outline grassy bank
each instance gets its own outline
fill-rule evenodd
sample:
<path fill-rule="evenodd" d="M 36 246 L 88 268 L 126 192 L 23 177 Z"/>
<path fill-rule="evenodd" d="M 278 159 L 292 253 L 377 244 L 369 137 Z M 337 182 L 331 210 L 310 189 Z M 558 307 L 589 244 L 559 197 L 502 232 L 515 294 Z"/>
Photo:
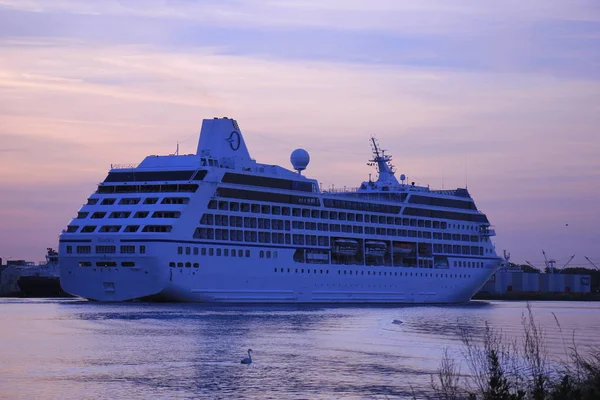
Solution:
<path fill-rule="evenodd" d="M 438 372 L 431 381 L 434 392 L 431 398 L 450 400 L 600 400 L 600 346 L 586 349 L 579 349 L 574 338 L 565 341 L 565 358 L 561 361 L 551 360 L 548 355 L 544 331 L 535 321 L 531 308 L 527 304 L 527 309 L 522 316 L 522 334 L 520 338 L 512 339 L 504 335 L 501 330 L 494 328 L 487 324 L 483 336 L 476 339 L 467 329 L 461 332 L 462 347 L 461 356 L 465 360 L 469 370 L 467 374 L 462 374 L 455 359 L 445 350 Z M 561 331 L 560 322 L 556 320 Z"/>

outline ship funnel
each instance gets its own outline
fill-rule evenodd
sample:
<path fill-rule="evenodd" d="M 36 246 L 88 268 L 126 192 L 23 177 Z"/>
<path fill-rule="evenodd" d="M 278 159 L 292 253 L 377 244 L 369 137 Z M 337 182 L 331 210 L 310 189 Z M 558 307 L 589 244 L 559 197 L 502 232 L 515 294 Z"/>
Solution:
<path fill-rule="evenodd" d="M 213 119 L 204 119 L 202 124 L 199 141 L 196 154 L 200 156 L 209 156 L 215 159 L 231 159 L 241 161 L 250 161 L 250 156 L 241 131 L 236 121 L 228 118 L 215 118 Z"/>

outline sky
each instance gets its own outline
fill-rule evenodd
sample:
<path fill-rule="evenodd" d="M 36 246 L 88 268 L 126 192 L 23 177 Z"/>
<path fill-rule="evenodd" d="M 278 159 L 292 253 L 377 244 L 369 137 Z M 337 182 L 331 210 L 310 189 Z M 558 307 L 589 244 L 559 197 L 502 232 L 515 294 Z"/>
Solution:
<path fill-rule="evenodd" d="M 600 267 L 600 9 L 599 1 L 513 0 L 417 0 L 353 0 L 206 0 L 0 0 L 0 258 L 42 261 L 46 247 L 57 247 L 58 236 L 113 164 L 139 163 L 148 154 L 172 154 L 179 142 L 180 153 L 195 153 L 202 118 L 229 117 L 238 120 L 252 157 L 259 162 L 290 167 L 289 154 L 301 146 L 312 156 L 305 175 L 319 180 L 323 187 L 356 187 L 374 171 L 366 163 L 370 155 L 369 136 L 374 135 L 393 158 L 398 173 L 432 189 L 466 187 L 495 227 L 497 252 L 509 251 L 513 262 L 543 266 L 542 249 L 561 267 L 575 254 L 571 265 L 588 265 L 585 255 Z"/>

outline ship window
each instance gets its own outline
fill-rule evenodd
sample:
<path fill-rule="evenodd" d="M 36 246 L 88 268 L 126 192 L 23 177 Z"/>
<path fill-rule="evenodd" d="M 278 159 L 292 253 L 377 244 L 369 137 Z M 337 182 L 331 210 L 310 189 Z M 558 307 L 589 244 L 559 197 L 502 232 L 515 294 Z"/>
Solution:
<path fill-rule="evenodd" d="M 66 246 L 66 253 L 70 253 L 68 254 L 72 253 L 72 246 Z"/>
<path fill-rule="evenodd" d="M 139 230 L 139 225 L 129 225 L 131 226 L 126 226 L 126 229 L 125 227 L 124 232 L 137 232 L 138 228 Z"/>
<path fill-rule="evenodd" d="M 183 262 L 179 262 L 178 261 L 177 266 L 181 268 L 182 266 L 183 268 Z"/>
<path fill-rule="evenodd" d="M 162 225 L 146 225 L 142 230 L 142 232 L 169 232 L 172 230 L 172 226 Z"/>
<path fill-rule="evenodd" d="M 272 209 L 272 214 L 275 215 L 281 215 L 281 207 L 279 206 L 273 206 Z"/>
<path fill-rule="evenodd" d="M 195 268 L 199 268 L 199 263 L 194 263 L 193 266 Z"/>
<path fill-rule="evenodd" d="M 150 197 L 145 199 L 143 204 L 156 204 L 158 200 L 158 198 L 154 197 Z"/>
<path fill-rule="evenodd" d="M 116 253 L 116 246 L 112 245 L 97 245 L 95 249 L 97 254 L 111 254 Z"/>
<path fill-rule="evenodd" d="M 140 200 L 140 198 L 122 198 L 119 202 L 120 205 L 131 205 L 138 204 Z"/>
<path fill-rule="evenodd" d="M 91 217 L 91 219 L 100 219 L 105 217 L 106 213 L 107 212 L 94 212 Z"/>
<path fill-rule="evenodd" d="M 67 232 L 70 233 L 76 232 L 78 230 L 79 226 L 74 225 L 71 225 L 67 226 Z"/>
<path fill-rule="evenodd" d="M 181 213 L 178 211 L 155 211 L 152 216 L 152 218 L 179 218 Z"/>
<path fill-rule="evenodd" d="M 238 257 L 242 257 L 244 256 L 243 251 L 244 250 L 239 249 L 238 252 Z"/>
<path fill-rule="evenodd" d="M 98 200 L 97 198 L 88 198 L 87 201 L 87 205 L 93 205 L 97 204 Z"/>
<path fill-rule="evenodd" d="M 106 198 L 102 200 L 101 205 L 113 205 L 115 203 L 116 199 L 114 198 Z"/>
<path fill-rule="evenodd" d="M 200 222 L 200 224 L 207 225 L 213 225 L 214 223 L 213 214 L 205 214 L 201 217 Z"/>
<path fill-rule="evenodd" d="M 166 197 L 168 198 L 164 198 L 161 202 L 161 204 L 188 204 L 189 200 L 189 198 L 181 197 Z"/>
<path fill-rule="evenodd" d="M 191 253 L 191 249 L 188 245 L 186 248 L 186 255 L 190 255 Z"/>
<path fill-rule="evenodd" d="M 214 250 L 213 248 L 209 248 L 208 254 L 209 256 L 213 256 L 214 254 Z"/>
<path fill-rule="evenodd" d="M 225 257 L 229 256 L 229 248 L 228 250 L 227 248 L 223 250 L 223 256 L 225 256 Z"/>
<path fill-rule="evenodd" d="M 259 253 L 259 258 L 264 258 L 264 252 L 262 249 Z"/>
<path fill-rule="evenodd" d="M 131 261 L 123 261 L 122 263 L 121 261 L 121 266 L 124 267 L 133 267 L 135 266 L 135 262 Z"/>
<path fill-rule="evenodd" d="M 149 212 L 147 211 L 139 211 L 135 213 L 134 218 L 146 218 L 148 216 Z"/>
<path fill-rule="evenodd" d="M 176 263 L 174 262 L 169 262 L 169 267 L 175 267 L 176 265 Z"/>
<path fill-rule="evenodd" d="M 99 267 L 116 267 L 117 265 L 117 263 L 116 262 L 106 261 L 98 261 L 100 262 L 96 262 L 96 266 Z"/>
<path fill-rule="evenodd" d="M 207 252 L 206 248 L 201 248 L 201 254 L 202 256 L 206 256 Z"/>
<path fill-rule="evenodd" d="M 102 226 L 99 231 L 100 232 L 118 232 L 121 228 L 121 226 L 119 225 L 105 225 L 107 226 Z"/>
<path fill-rule="evenodd" d="M 92 265 L 92 263 L 88 261 L 80 261 L 79 263 L 78 261 L 78 266 L 83 267 L 91 267 Z"/>
<path fill-rule="evenodd" d="M 185 265 L 186 268 L 190 268 L 191 267 L 191 263 L 190 262 L 186 262 Z"/>
<path fill-rule="evenodd" d="M 217 248 L 216 251 L 216 256 L 219 256 L 220 258 L 221 254 L 221 248 Z"/>
<path fill-rule="evenodd" d="M 241 206 L 241 211 L 244 212 L 250 212 L 250 204 L 248 203 L 242 203 Z"/>
<path fill-rule="evenodd" d="M 239 211 L 240 207 L 240 204 L 237 202 L 231 202 L 229 205 L 229 210 L 232 211 Z"/>
<path fill-rule="evenodd" d="M 193 248 L 193 253 L 194 255 L 198 255 L 198 248 L 196 247 Z"/>
<path fill-rule="evenodd" d="M 133 245 L 121 245 L 120 248 L 120 253 L 125 254 L 130 254 L 135 253 L 135 246 Z"/>
<path fill-rule="evenodd" d="M 79 219 L 83 219 L 87 217 L 89 213 L 87 212 L 78 212 L 78 214 L 76 218 Z"/>
<path fill-rule="evenodd" d="M 146 252 L 146 246 L 144 245 L 140 245 L 140 252 L 141 254 L 145 254 Z"/>
<path fill-rule="evenodd" d="M 219 201 L 219 210 L 227 210 L 228 208 L 228 202 L 226 201 Z"/>
<path fill-rule="evenodd" d="M 81 232 L 88 233 L 94 232 L 96 228 L 96 226 L 84 226 L 81 231 Z"/>
<path fill-rule="evenodd" d="M 217 209 L 217 204 L 216 200 L 210 200 L 208 204 L 208 209 Z"/>
<path fill-rule="evenodd" d="M 130 216 L 131 212 L 112 212 L 109 216 L 109 218 L 127 218 Z"/>
<path fill-rule="evenodd" d="M 80 254 L 90 254 L 91 252 L 91 246 L 77 246 L 76 249 L 77 253 Z"/>
<path fill-rule="evenodd" d="M 270 251 L 266 251 L 266 258 L 271 258 L 271 252 Z"/>

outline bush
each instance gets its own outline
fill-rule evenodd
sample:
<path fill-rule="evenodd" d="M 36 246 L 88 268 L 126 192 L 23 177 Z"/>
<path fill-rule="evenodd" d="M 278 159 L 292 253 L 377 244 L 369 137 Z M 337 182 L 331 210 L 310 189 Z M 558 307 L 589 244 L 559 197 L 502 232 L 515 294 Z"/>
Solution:
<path fill-rule="evenodd" d="M 448 400 L 600 400 L 600 346 L 590 350 L 586 357 L 580 353 L 574 340 L 571 348 L 565 347 L 568 361 L 560 363 L 551 363 L 548 358 L 544 331 L 535 321 L 530 304 L 522 315 L 523 334 L 521 340 L 514 340 L 507 337 L 499 330 L 486 323 L 483 337 L 477 341 L 467 329 L 461 329 L 462 353 L 470 372 L 465 376 L 461 375 L 456 361 L 451 358 L 446 349 L 436 375 L 432 377 L 432 386 L 435 398 Z"/>

